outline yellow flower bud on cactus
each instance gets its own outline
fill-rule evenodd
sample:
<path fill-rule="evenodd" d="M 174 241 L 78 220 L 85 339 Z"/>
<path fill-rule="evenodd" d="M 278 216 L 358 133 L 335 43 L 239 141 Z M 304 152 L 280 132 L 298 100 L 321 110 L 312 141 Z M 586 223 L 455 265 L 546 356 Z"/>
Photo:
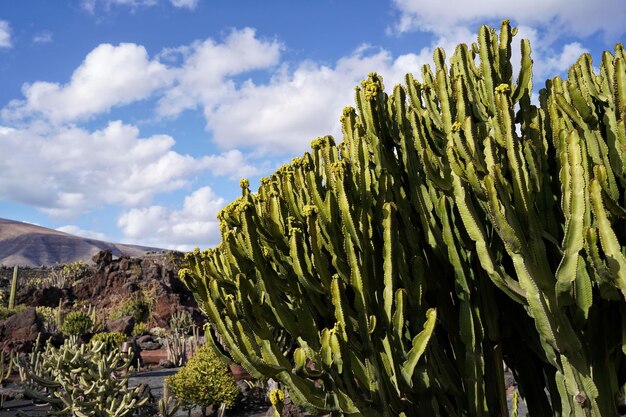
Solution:
<path fill-rule="evenodd" d="M 270 391 L 269 396 L 270 403 L 274 406 L 281 404 L 284 402 L 285 396 L 284 391 L 281 389 L 274 389 Z"/>
<path fill-rule="evenodd" d="M 510 88 L 509 84 L 504 83 L 499 85 L 495 88 L 496 93 L 506 94 L 510 92 Z"/>

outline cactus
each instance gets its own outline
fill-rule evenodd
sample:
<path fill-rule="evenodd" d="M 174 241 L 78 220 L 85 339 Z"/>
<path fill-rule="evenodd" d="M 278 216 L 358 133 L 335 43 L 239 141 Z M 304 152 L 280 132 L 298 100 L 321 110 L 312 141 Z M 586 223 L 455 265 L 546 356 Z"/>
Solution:
<path fill-rule="evenodd" d="M 15 308 L 15 299 L 17 287 L 17 283 L 19 272 L 18 265 L 14 266 L 10 290 L 10 295 L 8 305 L 9 310 L 11 310 Z"/>
<path fill-rule="evenodd" d="M 66 343 L 57 349 L 48 343 L 41 350 L 37 348 L 39 341 L 27 361 L 16 361 L 20 372 L 21 384 L 27 396 L 49 403 L 51 408 L 48 415 L 69 416 L 77 416 L 88 415 L 96 417 L 116 417 L 131 416 L 148 401 L 141 387 L 128 388 L 128 377 L 126 373 L 130 366 L 130 358 L 124 359 L 119 351 L 105 352 L 105 344 L 97 342 L 90 346 Z"/>
<path fill-rule="evenodd" d="M 168 334 L 165 339 L 164 343 L 166 348 L 167 354 L 167 359 L 172 362 L 175 366 L 179 367 L 184 365 L 187 360 L 187 341 L 186 336 L 177 332 L 173 332 Z"/>
<path fill-rule="evenodd" d="M 164 382 L 163 387 L 163 393 L 162 397 L 158 402 L 159 417 L 173 417 L 177 412 L 180 406 L 178 402 L 170 391 L 168 383 Z"/>
<path fill-rule="evenodd" d="M 295 403 L 313 413 L 362 416 L 469 416 L 508 415 L 504 385 L 503 359 L 513 371 L 531 415 L 616 416 L 616 398 L 623 396 L 626 330 L 626 267 L 623 200 L 626 187 L 626 57 L 621 45 L 604 54 L 599 74 L 595 73 L 589 56 L 584 54 L 570 70 L 567 80 L 550 79 L 540 94 L 540 108 L 531 103 L 532 69 L 530 43 L 522 39 L 520 72 L 514 84 L 510 61 L 512 40 L 517 31 L 504 20 L 499 33 L 486 26 L 480 27 L 476 45 L 459 45 L 448 61 L 442 49 L 434 50 L 435 68 L 424 66 L 420 83 L 411 74 L 387 96 L 381 77 L 373 73 L 355 91 L 356 108 L 346 108 L 341 117 L 343 140 L 338 146 L 330 136 L 313 140 L 310 151 L 262 181 L 257 193 L 250 193 L 248 180 L 241 181 L 242 195 L 219 213 L 222 242 L 215 248 L 188 254 L 180 276 L 198 301 L 227 348 L 224 352 L 210 336 L 207 342 L 218 352 L 244 366 L 254 377 L 280 380 Z"/>
<path fill-rule="evenodd" d="M 6 352 L 3 349 L 0 353 L 0 410 L 2 410 L 4 402 L 5 395 L 2 389 L 4 387 L 4 383 L 8 380 L 12 373 L 13 367 L 13 363 L 15 359 L 15 355 L 14 351 L 11 351 L 8 357 Z"/>

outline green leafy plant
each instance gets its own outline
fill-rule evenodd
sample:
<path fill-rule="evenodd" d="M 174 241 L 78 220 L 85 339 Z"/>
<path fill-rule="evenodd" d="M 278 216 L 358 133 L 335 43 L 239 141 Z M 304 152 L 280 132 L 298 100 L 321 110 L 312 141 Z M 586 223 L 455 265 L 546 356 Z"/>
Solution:
<path fill-rule="evenodd" d="M 61 328 L 61 332 L 66 336 L 75 336 L 82 337 L 92 331 L 93 322 L 90 316 L 87 312 L 81 311 L 72 311 L 66 315 L 63 321 Z"/>
<path fill-rule="evenodd" d="M 236 385 L 232 375 L 228 369 L 214 353 L 208 345 L 199 349 L 195 355 L 175 374 L 166 378 L 165 380 L 174 396 L 183 408 L 200 407 L 204 416 L 207 406 L 214 404 L 223 404 L 227 407 L 231 406 L 239 394 L 239 390 Z"/>
<path fill-rule="evenodd" d="M 626 285 L 626 210 L 622 205 L 626 191 L 626 52 L 617 44 L 614 54 L 605 51 L 597 72 L 585 54 L 569 70 L 567 81 L 554 77 L 539 94 L 540 107 L 532 104 L 532 62 L 529 42 L 522 39 L 520 72 L 514 81 L 510 45 L 517 31 L 505 20 L 499 31 L 483 25 L 473 46 L 459 45 L 449 59 L 439 47 L 434 53 L 434 68 L 423 66 L 420 81 L 410 74 L 387 95 L 381 77 L 372 72 L 356 90 L 356 107 L 344 109 L 341 119 L 343 142 L 337 145 L 331 136 L 313 140 L 311 150 L 262 181 L 257 193 L 250 192 L 248 180 L 241 181 L 242 195 L 219 214 L 222 242 L 216 248 L 187 254 L 188 267 L 179 272 L 222 338 L 227 354 L 256 377 L 273 378 L 283 383 L 292 399 L 312 413 L 359 416 L 470 416 L 507 415 L 503 361 L 512 369 L 531 415 L 589 417 L 617 415 L 617 399 L 624 396 L 625 373 Z M 209 338 L 216 353 L 221 348 Z"/>

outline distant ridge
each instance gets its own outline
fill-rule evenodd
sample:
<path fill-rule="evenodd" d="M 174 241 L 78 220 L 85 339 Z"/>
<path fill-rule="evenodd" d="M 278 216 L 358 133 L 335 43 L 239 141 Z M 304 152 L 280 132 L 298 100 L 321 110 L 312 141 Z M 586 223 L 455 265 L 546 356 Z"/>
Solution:
<path fill-rule="evenodd" d="M 81 237 L 31 224 L 0 218 L 0 265 L 12 267 L 16 265 L 28 267 L 51 266 L 55 264 L 63 264 L 80 260 L 91 264 L 93 256 L 102 250 L 109 250 L 116 257 L 126 254 L 132 257 L 139 257 L 144 255 L 148 252 L 159 251 L 163 249 L 123 244 L 119 244 Z"/>

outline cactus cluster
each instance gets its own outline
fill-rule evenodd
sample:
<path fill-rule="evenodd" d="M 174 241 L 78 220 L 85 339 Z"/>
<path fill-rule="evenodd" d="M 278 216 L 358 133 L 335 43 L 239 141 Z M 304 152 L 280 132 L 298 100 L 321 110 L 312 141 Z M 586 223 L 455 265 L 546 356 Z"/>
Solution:
<path fill-rule="evenodd" d="M 598 74 L 585 54 L 570 69 L 567 80 L 554 78 L 541 90 L 539 107 L 532 103 L 532 61 L 529 41 L 521 40 L 521 67 L 515 82 L 511 62 L 511 42 L 517 31 L 505 20 L 499 30 L 481 26 L 476 44 L 458 46 L 448 61 L 443 50 L 435 49 L 434 68 L 423 66 L 421 82 L 408 73 L 405 83 L 386 95 L 381 77 L 373 73 L 356 88 L 356 108 L 345 108 L 341 117 L 343 141 L 337 145 L 330 136 L 313 140 L 311 150 L 262 180 L 257 193 L 250 193 L 248 181 L 242 181 L 242 195 L 219 214 L 222 241 L 216 248 L 190 253 L 180 274 L 221 336 L 228 356 L 245 367 L 254 376 L 281 381 L 294 402 L 317 414 L 364 416 L 508 416 L 502 361 L 512 369 L 532 416 L 614 416 L 626 382 L 626 303 L 625 210 L 626 172 L 626 55 L 621 45 L 603 55 Z"/>
<path fill-rule="evenodd" d="M 47 414 L 57 416 L 130 417 L 141 407 L 146 404 L 149 399 L 142 387 L 129 388 L 127 373 L 130 367 L 130 357 L 125 359 L 119 350 L 106 351 L 104 342 L 96 342 L 90 345 L 67 343 L 56 349 L 49 343 L 42 349 L 35 348 L 26 360 L 16 361 L 20 374 L 21 384 L 27 396 L 50 404 L 51 409 Z"/>

